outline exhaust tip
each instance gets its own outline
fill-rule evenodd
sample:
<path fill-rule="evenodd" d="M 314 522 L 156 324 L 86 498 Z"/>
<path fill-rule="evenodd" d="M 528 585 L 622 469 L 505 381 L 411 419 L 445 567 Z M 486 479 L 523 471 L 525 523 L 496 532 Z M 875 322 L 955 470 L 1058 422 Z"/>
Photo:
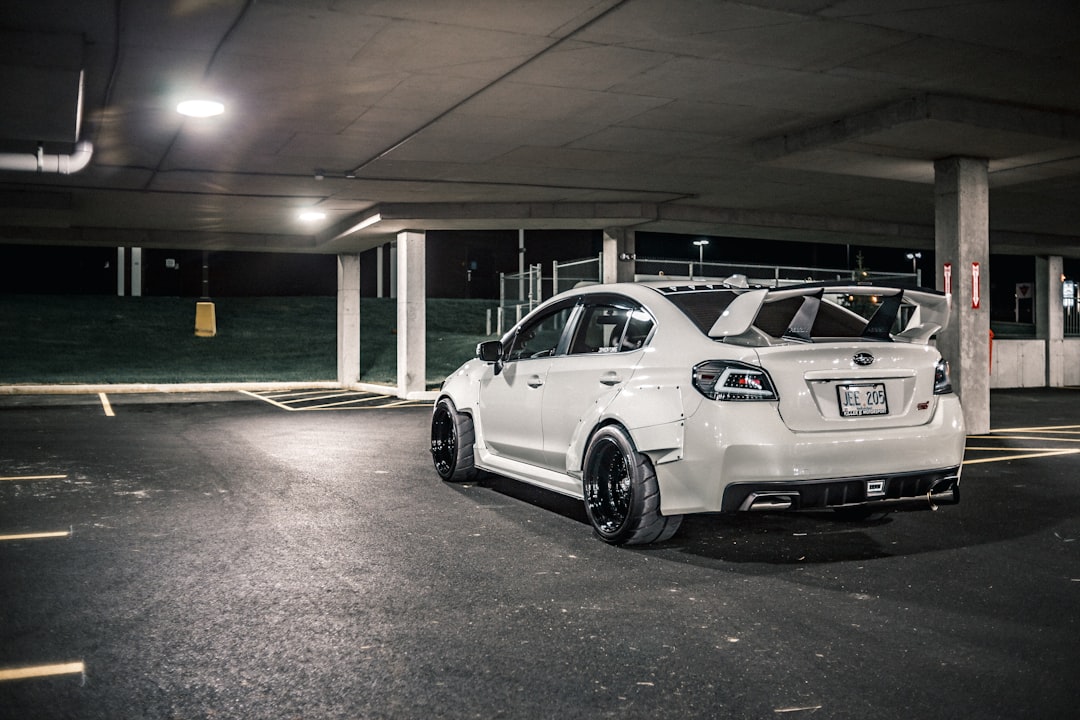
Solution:
<path fill-rule="evenodd" d="M 751 493 L 744 502 L 740 510 L 745 511 L 781 511 L 793 509 L 795 506 L 795 498 L 792 494 L 772 493 Z"/>

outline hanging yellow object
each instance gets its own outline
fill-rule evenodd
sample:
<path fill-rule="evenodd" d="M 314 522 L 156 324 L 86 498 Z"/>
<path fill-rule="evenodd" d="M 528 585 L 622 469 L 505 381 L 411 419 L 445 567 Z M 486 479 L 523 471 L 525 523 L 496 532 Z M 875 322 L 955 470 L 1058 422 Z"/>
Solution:
<path fill-rule="evenodd" d="M 216 319 L 214 302 L 198 302 L 196 309 L 195 334 L 198 337 L 212 337 L 216 335 Z"/>

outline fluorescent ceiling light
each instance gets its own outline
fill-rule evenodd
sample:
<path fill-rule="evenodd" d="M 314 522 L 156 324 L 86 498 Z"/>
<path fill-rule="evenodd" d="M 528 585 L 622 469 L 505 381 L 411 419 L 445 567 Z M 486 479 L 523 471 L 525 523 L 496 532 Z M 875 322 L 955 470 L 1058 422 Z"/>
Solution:
<path fill-rule="evenodd" d="M 305 211 L 300 213 L 299 218 L 301 221 L 308 222 L 314 222 L 322 220 L 326 218 L 326 214 L 319 211 Z"/>
<path fill-rule="evenodd" d="M 177 111 L 182 115 L 201 118 L 210 117 L 222 114 L 224 111 L 224 105 L 220 102 L 209 100 L 188 100 L 182 102 L 177 105 Z"/>

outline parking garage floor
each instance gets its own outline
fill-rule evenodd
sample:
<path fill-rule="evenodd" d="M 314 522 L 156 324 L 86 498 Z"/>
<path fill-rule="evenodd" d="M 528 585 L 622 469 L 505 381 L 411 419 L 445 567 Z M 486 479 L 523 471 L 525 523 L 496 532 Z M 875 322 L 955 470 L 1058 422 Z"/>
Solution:
<path fill-rule="evenodd" d="M 991 435 L 969 438 L 961 505 L 852 525 L 825 515 L 698 516 L 668 543 L 640 549 L 613 548 L 593 538 L 581 508 L 573 501 L 496 477 L 460 487 L 438 482 L 426 451 L 429 408 L 358 402 L 356 410 L 288 412 L 289 403 L 241 394 L 0 397 L 0 718 L 878 718 L 1073 718 L 1080 698 L 1080 390 L 995 391 Z"/>

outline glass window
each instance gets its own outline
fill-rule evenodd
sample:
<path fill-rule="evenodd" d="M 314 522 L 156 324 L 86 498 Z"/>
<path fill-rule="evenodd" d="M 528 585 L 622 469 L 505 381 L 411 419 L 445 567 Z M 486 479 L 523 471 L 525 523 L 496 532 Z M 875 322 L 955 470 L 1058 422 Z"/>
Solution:
<path fill-rule="evenodd" d="M 570 318 L 574 308 L 572 304 L 553 309 L 531 320 L 516 333 L 506 356 L 507 361 L 550 356 L 556 354 L 562 334 Z"/>
<path fill-rule="evenodd" d="M 638 349 L 645 343 L 652 328 L 653 321 L 650 315 L 643 310 L 615 304 L 592 304 L 585 307 L 573 341 L 570 348 L 571 354 L 605 353 L 626 351 Z"/>

